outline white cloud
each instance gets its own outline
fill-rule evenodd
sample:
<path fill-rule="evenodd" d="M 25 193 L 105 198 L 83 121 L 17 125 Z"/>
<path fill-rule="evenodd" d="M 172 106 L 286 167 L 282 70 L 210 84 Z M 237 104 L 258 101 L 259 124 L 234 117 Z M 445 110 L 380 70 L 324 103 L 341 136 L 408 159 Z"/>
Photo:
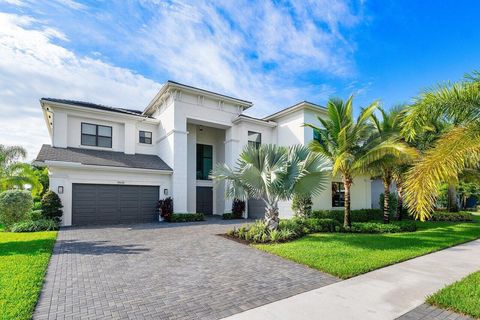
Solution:
<path fill-rule="evenodd" d="M 0 106 L 2 113 L 0 124 L 1 129 L 0 144 L 17 144 L 25 146 L 29 153 L 29 159 L 34 158 L 42 143 L 49 143 L 48 133 L 41 112 L 39 101 L 40 97 L 52 97 L 90 101 L 110 105 L 116 105 L 138 109 L 143 108 L 159 89 L 160 84 L 125 69 L 116 67 L 96 59 L 82 57 L 52 42 L 61 38 L 66 40 L 66 36 L 60 32 L 42 24 L 38 21 L 29 17 L 10 14 L 0 13 Z"/>

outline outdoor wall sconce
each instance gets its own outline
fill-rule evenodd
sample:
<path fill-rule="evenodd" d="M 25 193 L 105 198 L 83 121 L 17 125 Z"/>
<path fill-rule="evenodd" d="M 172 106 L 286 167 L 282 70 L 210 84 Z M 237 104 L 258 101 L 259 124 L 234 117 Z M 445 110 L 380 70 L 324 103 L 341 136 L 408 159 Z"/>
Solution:
<path fill-rule="evenodd" d="M 58 190 L 57 188 L 58 194 L 63 194 L 64 190 L 64 187 L 62 186 L 58 186 Z"/>
<path fill-rule="evenodd" d="M 168 195 L 168 189 L 164 189 L 164 195 Z"/>

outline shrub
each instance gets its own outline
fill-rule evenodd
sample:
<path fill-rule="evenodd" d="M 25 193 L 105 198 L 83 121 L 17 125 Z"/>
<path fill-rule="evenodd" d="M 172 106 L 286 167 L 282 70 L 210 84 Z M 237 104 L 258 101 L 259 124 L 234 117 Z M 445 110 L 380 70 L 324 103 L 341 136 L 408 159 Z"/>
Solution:
<path fill-rule="evenodd" d="M 233 219 L 238 219 L 243 217 L 243 213 L 245 212 L 245 201 L 243 201 L 239 199 L 235 199 L 232 201 L 232 205 L 231 212 L 233 216 L 232 220 Z"/>
<path fill-rule="evenodd" d="M 25 221 L 16 223 L 11 227 L 11 231 L 14 232 L 28 232 L 49 231 L 58 230 L 59 227 L 58 222 L 52 219 L 39 219 L 41 220 L 31 221 Z"/>
<path fill-rule="evenodd" d="M 390 233 L 407 232 L 411 232 L 416 231 L 416 224 L 411 221 L 403 221 L 405 222 L 392 223 L 386 224 L 378 222 L 374 222 L 352 223 L 351 228 L 342 230 L 343 232 L 356 233 L 367 233 L 371 234 L 376 233 Z"/>
<path fill-rule="evenodd" d="M 310 195 L 302 195 L 294 194 L 292 201 L 292 210 L 297 217 L 305 218 L 310 217 L 310 216 L 312 212 L 312 204 L 313 206 L 312 200 Z"/>
<path fill-rule="evenodd" d="M 160 200 L 157 205 L 157 210 L 159 210 L 160 216 L 166 221 L 170 221 L 171 217 L 173 214 L 173 200 L 171 197 L 167 197 L 167 198 Z"/>
<path fill-rule="evenodd" d="M 390 198 L 389 209 L 390 215 L 394 215 L 395 214 L 398 201 L 396 196 L 394 194 L 390 193 L 389 200 Z M 385 196 L 384 193 L 381 193 L 379 199 L 380 210 L 383 212 L 384 204 L 384 200 Z"/>
<path fill-rule="evenodd" d="M 42 210 L 31 210 L 28 215 L 28 219 L 31 221 L 35 221 L 39 220 L 44 219 L 44 215 Z"/>
<path fill-rule="evenodd" d="M 239 219 L 243 219 L 243 218 L 240 214 L 240 216 L 234 214 L 230 212 L 229 212 L 222 214 L 222 219 L 226 220 Z"/>
<path fill-rule="evenodd" d="M 432 221 L 447 221 L 456 222 L 469 221 L 473 221 L 473 216 L 471 213 L 463 211 L 459 212 L 447 212 L 437 211 L 432 213 L 432 215 L 430 219 Z"/>
<path fill-rule="evenodd" d="M 304 221 L 304 219 L 298 218 L 292 218 L 290 219 L 286 219 L 280 220 L 278 228 L 278 230 L 288 230 L 292 232 L 295 237 L 300 237 L 304 235 L 310 231 L 306 227 Z"/>
<path fill-rule="evenodd" d="M 15 190 L 9 190 L 0 194 L 0 222 L 4 224 L 8 228 L 12 226 L 13 224 L 24 220 L 28 218 L 28 214 L 31 209 L 33 205 L 33 200 L 31 195 L 29 191 Z"/>
<path fill-rule="evenodd" d="M 383 220 L 383 214 L 382 210 L 378 209 L 361 209 L 357 210 L 351 210 L 351 216 L 352 222 L 365 222 L 379 220 Z M 343 223 L 344 215 L 344 210 L 317 210 L 313 211 L 311 217 L 318 219 L 333 219 L 339 222 Z"/>
<path fill-rule="evenodd" d="M 47 219 L 52 219 L 58 222 L 60 222 L 63 212 L 61 209 L 63 206 L 59 197 L 56 193 L 50 190 L 46 192 L 42 198 L 41 203 L 41 209 L 43 212 L 44 217 Z"/>
<path fill-rule="evenodd" d="M 309 219 L 305 219 L 304 224 L 308 230 L 308 233 L 327 232 L 338 232 L 342 229 L 342 224 L 336 220 L 332 219 L 315 219 L 311 218 Z"/>
<path fill-rule="evenodd" d="M 201 213 L 172 213 L 170 216 L 169 220 L 166 221 L 171 222 L 189 222 L 200 221 L 204 221 L 204 215 Z"/>
<path fill-rule="evenodd" d="M 38 201 L 34 201 L 33 205 L 32 210 L 41 210 L 42 205 L 41 203 L 41 199 Z M 36 198 L 38 198 L 37 196 Z"/>

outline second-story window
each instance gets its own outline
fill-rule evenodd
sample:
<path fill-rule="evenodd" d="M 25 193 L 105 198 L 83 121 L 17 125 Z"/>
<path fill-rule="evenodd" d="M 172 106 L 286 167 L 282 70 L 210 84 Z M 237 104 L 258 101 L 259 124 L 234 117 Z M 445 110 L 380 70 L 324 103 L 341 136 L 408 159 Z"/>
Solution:
<path fill-rule="evenodd" d="M 99 125 L 86 123 L 81 123 L 81 145 L 90 146 L 95 146 L 99 147 L 112 148 L 112 127 L 108 126 Z"/>
<path fill-rule="evenodd" d="M 197 144 L 196 157 L 196 174 L 197 180 L 210 180 L 209 175 L 212 169 L 213 163 L 213 149 L 211 145 Z"/>
<path fill-rule="evenodd" d="M 248 145 L 251 145 L 257 148 L 257 149 L 260 147 L 261 143 L 261 133 L 250 131 L 248 131 Z"/>
<path fill-rule="evenodd" d="M 148 144 L 152 144 L 152 132 L 146 131 L 139 131 L 139 143 Z"/>
<path fill-rule="evenodd" d="M 313 140 L 318 141 L 316 142 L 321 142 L 320 133 L 321 132 L 317 129 L 313 129 Z"/>

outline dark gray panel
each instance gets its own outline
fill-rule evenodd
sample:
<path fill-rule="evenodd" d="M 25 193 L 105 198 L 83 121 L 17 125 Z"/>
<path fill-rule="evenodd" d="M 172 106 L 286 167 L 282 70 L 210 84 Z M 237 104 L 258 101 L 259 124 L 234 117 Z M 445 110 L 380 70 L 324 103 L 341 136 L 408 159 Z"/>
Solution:
<path fill-rule="evenodd" d="M 253 219 L 263 219 L 265 216 L 265 204 L 263 200 L 255 199 L 249 199 L 248 202 L 248 218 Z"/>
<path fill-rule="evenodd" d="M 211 187 L 197 187 L 196 190 L 196 212 L 198 213 L 202 213 L 206 215 L 212 215 L 213 213 L 213 188 Z"/>
<path fill-rule="evenodd" d="M 126 223 L 135 223 L 152 222 L 157 220 L 156 206 L 159 196 L 159 186 L 108 185 L 84 184 L 73 184 L 72 191 L 72 225 L 79 225 L 117 224 Z"/>

